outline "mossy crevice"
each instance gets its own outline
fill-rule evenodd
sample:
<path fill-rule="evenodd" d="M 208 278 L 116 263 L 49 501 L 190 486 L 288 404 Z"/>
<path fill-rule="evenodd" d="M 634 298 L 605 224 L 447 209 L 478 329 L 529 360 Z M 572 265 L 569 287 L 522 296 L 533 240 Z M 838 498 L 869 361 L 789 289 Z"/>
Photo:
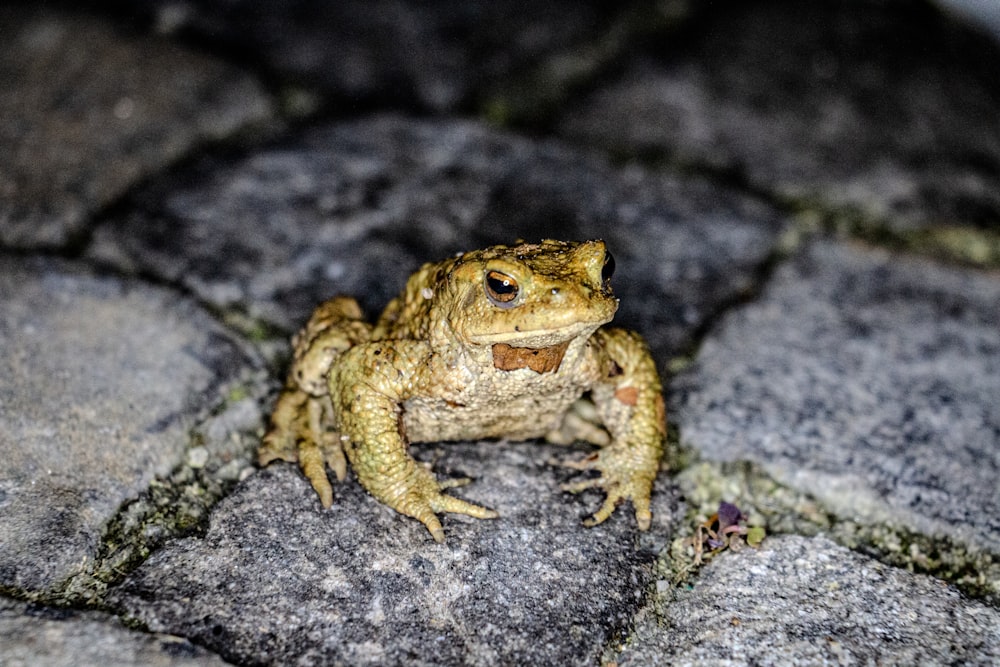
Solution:
<path fill-rule="evenodd" d="M 121 581 L 169 540 L 202 534 L 206 531 L 211 509 L 232 490 L 239 481 L 253 470 L 253 459 L 264 427 L 261 406 L 268 394 L 268 385 L 262 371 L 253 371 L 240 380 L 221 388 L 220 399 L 203 413 L 189 432 L 186 459 L 168 477 L 154 480 L 142 494 L 124 504 L 104 528 L 94 557 L 56 590 L 36 596 L 37 601 L 63 607 L 98 609 L 108 611 L 105 598 L 107 591 Z"/>
<path fill-rule="evenodd" d="M 765 525 L 768 534 L 824 535 L 842 545 L 892 566 L 935 577 L 953 585 L 970 597 L 980 599 L 994 606 L 1000 606 L 1000 555 L 962 543 L 948 536 L 923 534 L 909 529 L 904 525 L 891 525 L 884 522 L 864 523 L 838 513 L 814 497 L 781 484 L 755 464 L 744 462 L 718 462 L 700 461 L 689 452 L 679 455 L 679 459 L 688 459 L 688 464 L 675 474 L 675 481 L 680 487 L 688 509 L 681 529 L 658 563 L 658 577 L 678 585 L 690 584 L 699 567 L 693 563 L 691 551 L 685 540 L 693 535 L 696 526 L 713 513 L 722 499 L 734 503 L 748 516 L 750 525 Z"/>
<path fill-rule="evenodd" d="M 894 224 L 891 219 L 856 205 L 846 205 L 829 202 L 819 197 L 779 197 L 774 198 L 776 204 L 797 216 L 801 228 L 844 238 L 853 238 L 875 247 L 930 258 L 940 262 L 973 268 L 989 270 L 1000 270 L 1000 217 L 993 223 L 973 224 L 943 220 L 917 226 Z"/>

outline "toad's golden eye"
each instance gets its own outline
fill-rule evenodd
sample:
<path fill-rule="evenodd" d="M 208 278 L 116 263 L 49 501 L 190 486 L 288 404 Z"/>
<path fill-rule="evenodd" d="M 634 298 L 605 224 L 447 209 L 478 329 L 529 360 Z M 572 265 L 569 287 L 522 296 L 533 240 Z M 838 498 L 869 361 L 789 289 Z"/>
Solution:
<path fill-rule="evenodd" d="M 484 282 L 486 294 L 490 301 L 495 305 L 502 308 L 508 308 L 514 305 L 513 301 L 517 297 L 519 289 L 518 285 L 515 279 L 503 273 L 494 270 L 486 271 Z"/>

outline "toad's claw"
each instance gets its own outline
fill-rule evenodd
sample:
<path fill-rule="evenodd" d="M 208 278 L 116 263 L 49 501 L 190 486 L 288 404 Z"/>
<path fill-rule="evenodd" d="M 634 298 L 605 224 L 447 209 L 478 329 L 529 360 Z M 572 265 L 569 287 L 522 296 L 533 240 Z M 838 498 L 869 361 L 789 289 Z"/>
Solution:
<path fill-rule="evenodd" d="M 651 523 L 650 499 L 652 490 L 652 483 L 658 467 L 656 461 L 644 462 L 622 447 L 611 446 L 577 461 L 564 462 L 564 466 L 580 470 L 597 470 L 601 472 L 600 477 L 563 484 L 560 489 L 572 493 L 576 493 L 593 488 L 603 489 L 606 493 L 606 497 L 600 508 L 583 522 L 585 526 L 592 527 L 601 523 L 608 519 L 619 505 L 626 500 L 632 500 L 638 528 L 643 531 L 648 530 Z"/>
<path fill-rule="evenodd" d="M 300 443 L 298 453 L 298 458 L 301 469 L 310 482 L 320 498 L 322 506 L 326 509 L 332 506 L 333 496 L 333 490 L 328 477 L 323 453 L 319 446 L 311 439 Z"/>
<path fill-rule="evenodd" d="M 497 512 L 452 496 L 445 495 L 439 492 L 429 498 L 424 498 L 417 496 L 411 496 L 404 499 L 398 506 L 392 505 L 394 509 L 404 514 L 420 520 L 427 528 L 436 542 L 441 543 L 445 541 L 444 531 L 436 514 L 446 512 L 466 515 L 481 519 L 491 519 L 500 516 Z"/>
<path fill-rule="evenodd" d="M 485 519 L 497 518 L 499 515 L 496 511 L 474 504 L 456 497 L 443 494 L 439 494 L 437 497 L 432 499 L 430 504 L 432 509 L 437 513 L 445 512 L 463 514 L 476 518 Z"/>
<path fill-rule="evenodd" d="M 338 481 L 342 481 L 346 478 L 347 468 L 347 462 L 340 441 L 340 436 L 336 433 L 323 433 L 318 444 L 314 439 L 308 438 L 301 440 L 298 445 L 297 459 L 304 474 L 310 481 L 314 489 L 319 496 L 323 507 L 328 508 L 332 505 L 333 497 L 333 490 L 327 472 L 327 468 L 333 471 Z"/>
<path fill-rule="evenodd" d="M 472 482 L 472 478 L 453 478 L 441 481 L 438 484 L 440 489 L 442 490 L 450 488 L 455 488 L 465 486 Z"/>
<path fill-rule="evenodd" d="M 453 496 L 442 493 L 443 489 L 465 485 L 472 480 L 464 478 L 446 480 L 439 482 L 432 471 L 421 465 L 413 463 L 395 483 L 384 484 L 386 480 L 381 478 L 377 484 L 365 486 L 375 497 L 402 514 L 415 518 L 423 523 L 436 541 L 440 543 L 444 542 L 445 535 L 437 514 L 446 513 L 462 514 L 481 519 L 491 519 L 500 516 L 497 512 Z M 367 479 L 361 478 L 363 485 Z"/>

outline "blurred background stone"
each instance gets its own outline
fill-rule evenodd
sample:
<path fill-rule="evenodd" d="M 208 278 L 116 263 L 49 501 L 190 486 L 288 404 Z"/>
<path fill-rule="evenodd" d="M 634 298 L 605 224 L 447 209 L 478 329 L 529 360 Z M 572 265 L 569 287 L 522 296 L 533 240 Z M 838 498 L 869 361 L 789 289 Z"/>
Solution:
<path fill-rule="evenodd" d="M 5 88 L 0 100 L 0 152 L 5 156 L 0 165 L 0 242 L 9 247 L 57 247 L 79 241 L 93 215 L 114 202 L 142 179 L 174 163 L 204 141 L 218 140 L 263 123 L 272 117 L 271 102 L 259 83 L 250 75 L 215 58 L 186 50 L 163 39 L 126 33 L 102 18 L 35 5 L 12 3 L 0 10 L 0 80 Z"/>
<path fill-rule="evenodd" d="M 356 295 L 374 318 L 420 265 L 462 251 L 523 238 L 606 239 L 619 267 L 613 286 L 623 302 L 616 322 L 644 331 L 659 352 L 677 353 L 719 305 L 749 291 L 788 220 L 766 203 L 703 180 L 673 178 L 635 167 L 618 170 L 598 157 L 549 142 L 534 142 L 470 122 L 426 121 L 397 116 L 378 116 L 365 120 L 316 128 L 286 143 L 225 164 L 206 163 L 192 187 L 169 179 L 140 194 L 128 214 L 97 230 L 89 255 L 118 268 L 181 284 L 217 308 L 242 310 L 288 332 L 301 327 L 316 304 L 337 293 Z"/>
<path fill-rule="evenodd" d="M 1000 76 L 1000 43 L 947 17 L 929 5 L 898 0 L 846 1 L 840 0 L 747 2 L 737 0 L 707 4 L 684 32 L 637 49 L 617 77 L 566 111 L 559 133 L 626 157 L 638 154 L 690 169 L 707 169 L 802 208 L 821 208 L 859 224 L 877 224 L 901 231 L 941 224 L 996 229 L 1000 218 Z"/>

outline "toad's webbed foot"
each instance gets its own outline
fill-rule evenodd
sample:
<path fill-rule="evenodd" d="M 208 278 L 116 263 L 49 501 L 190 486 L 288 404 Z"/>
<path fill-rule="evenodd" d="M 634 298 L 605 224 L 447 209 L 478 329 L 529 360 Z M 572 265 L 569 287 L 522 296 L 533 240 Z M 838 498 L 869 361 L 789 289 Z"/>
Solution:
<path fill-rule="evenodd" d="M 650 527 L 651 519 L 650 503 L 653 483 L 659 468 L 658 459 L 643 451 L 614 444 L 576 461 L 563 462 L 564 466 L 579 470 L 596 470 L 601 473 L 599 477 L 568 483 L 561 485 L 562 490 L 572 493 L 578 493 L 589 488 L 598 488 L 605 491 L 606 497 L 600 508 L 584 521 L 584 525 L 591 527 L 601 523 L 611 516 L 617 506 L 626 500 L 632 501 L 639 530 L 645 531 Z"/>

